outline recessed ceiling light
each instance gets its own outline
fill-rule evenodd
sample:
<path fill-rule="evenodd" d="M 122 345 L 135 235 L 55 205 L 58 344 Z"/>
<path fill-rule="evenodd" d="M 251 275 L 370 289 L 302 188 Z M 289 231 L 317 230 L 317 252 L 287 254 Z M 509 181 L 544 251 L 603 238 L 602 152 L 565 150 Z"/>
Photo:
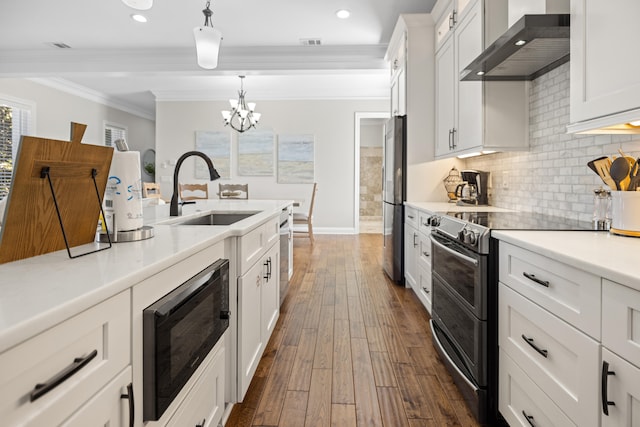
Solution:
<path fill-rule="evenodd" d="M 153 5 L 153 0 L 122 0 L 123 3 L 128 6 L 134 9 L 141 10 L 146 10 L 150 9 Z"/>
<path fill-rule="evenodd" d="M 350 14 L 350 11 L 345 9 L 341 9 L 341 10 L 336 11 L 336 16 L 341 19 L 345 19 L 349 18 Z"/>
<path fill-rule="evenodd" d="M 519 40 L 515 42 L 516 47 L 517 46 L 521 46 L 527 43 L 526 42 L 525 40 Z"/>
<path fill-rule="evenodd" d="M 478 71 L 476 74 L 476 75 L 481 76 L 485 74 L 485 72 L 483 71 Z"/>
<path fill-rule="evenodd" d="M 148 22 L 147 21 L 147 19 L 144 15 L 138 14 L 133 14 L 132 13 L 131 18 L 137 22 L 144 23 Z"/>

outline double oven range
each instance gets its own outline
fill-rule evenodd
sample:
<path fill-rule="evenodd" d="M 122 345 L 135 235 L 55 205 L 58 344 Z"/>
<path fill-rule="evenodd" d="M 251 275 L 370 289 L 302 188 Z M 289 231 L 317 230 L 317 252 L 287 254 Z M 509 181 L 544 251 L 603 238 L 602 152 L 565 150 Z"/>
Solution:
<path fill-rule="evenodd" d="M 491 238 L 491 230 L 589 230 L 591 224 L 533 213 L 509 212 L 465 212 L 438 213 L 430 217 L 432 252 L 432 318 L 430 322 L 434 346 L 462 394 L 470 410 L 482 424 L 496 425 L 499 419 L 497 398 L 498 392 L 498 240 Z"/>

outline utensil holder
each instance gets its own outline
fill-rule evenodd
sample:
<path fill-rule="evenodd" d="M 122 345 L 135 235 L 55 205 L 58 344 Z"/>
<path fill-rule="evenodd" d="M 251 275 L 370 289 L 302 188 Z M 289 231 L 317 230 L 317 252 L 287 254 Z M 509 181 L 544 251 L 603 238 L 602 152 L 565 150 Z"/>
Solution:
<path fill-rule="evenodd" d="M 615 234 L 623 235 L 627 236 L 640 237 L 640 191 L 612 191 L 612 223 L 610 231 Z"/>

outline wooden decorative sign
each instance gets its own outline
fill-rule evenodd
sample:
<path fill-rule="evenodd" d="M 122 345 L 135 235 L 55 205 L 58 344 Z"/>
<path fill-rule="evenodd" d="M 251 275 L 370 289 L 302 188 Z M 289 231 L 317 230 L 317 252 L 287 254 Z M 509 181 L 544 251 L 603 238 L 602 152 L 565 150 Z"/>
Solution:
<path fill-rule="evenodd" d="M 47 253 L 67 248 L 65 234 L 69 248 L 94 242 L 100 213 L 99 200 L 103 200 L 114 148 L 80 143 L 87 126 L 82 124 L 71 123 L 71 141 L 64 141 L 26 136 L 22 137 L 15 165 L 11 190 L 8 196 L 5 217 L 0 236 L 0 264 Z M 60 221 L 66 231 L 63 235 Z"/>

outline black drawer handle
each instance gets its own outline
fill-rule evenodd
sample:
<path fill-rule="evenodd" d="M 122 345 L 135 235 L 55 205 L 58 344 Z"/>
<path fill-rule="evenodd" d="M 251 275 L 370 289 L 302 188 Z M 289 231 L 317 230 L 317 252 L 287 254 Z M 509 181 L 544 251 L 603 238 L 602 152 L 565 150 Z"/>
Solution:
<path fill-rule="evenodd" d="M 431 293 L 430 292 L 430 290 L 425 287 L 422 287 L 422 290 L 427 294 Z"/>
<path fill-rule="evenodd" d="M 205 423 L 206 423 L 206 419 L 203 419 L 200 423 L 196 424 L 196 426 L 194 427 L 204 427 Z"/>
<path fill-rule="evenodd" d="M 424 251 L 422 252 L 425 257 L 430 257 L 430 254 L 428 252 Z"/>
<path fill-rule="evenodd" d="M 537 278 L 534 274 L 526 273 L 528 272 L 523 272 L 523 275 L 530 280 L 531 280 L 545 287 L 549 287 L 550 284 L 549 281 L 545 281 Z"/>
<path fill-rule="evenodd" d="M 534 339 L 533 338 L 529 338 L 522 334 L 522 338 L 535 350 L 541 355 L 546 358 L 548 357 L 548 351 L 545 349 L 541 349 L 534 343 Z"/>
<path fill-rule="evenodd" d="M 608 406 L 615 406 L 615 402 L 611 401 L 608 401 L 608 375 L 615 375 L 615 371 L 609 371 L 609 363 L 603 360 L 602 369 L 601 379 L 601 383 L 602 391 L 601 389 L 602 403 L 602 408 L 603 414 L 607 416 L 609 415 Z"/>
<path fill-rule="evenodd" d="M 222 320 L 226 320 L 230 319 L 231 311 L 227 310 L 223 310 L 221 311 L 220 312 L 220 317 L 218 317 Z"/>
<path fill-rule="evenodd" d="M 60 372 L 48 380 L 44 383 L 38 383 L 30 393 L 30 401 L 33 402 L 61 384 L 76 373 L 91 361 L 97 354 L 97 350 L 94 349 L 89 355 L 83 357 L 75 358 L 72 363 Z"/>
<path fill-rule="evenodd" d="M 532 427 L 536 427 L 533 421 L 534 419 L 534 417 L 530 415 L 527 415 L 527 414 L 523 409 L 522 413 L 525 418 L 525 419 L 529 424 Z"/>
<path fill-rule="evenodd" d="M 132 382 L 127 385 L 127 394 L 121 394 L 121 399 L 128 399 L 129 409 L 129 426 L 134 427 L 135 420 L 135 416 L 134 395 Z"/>

